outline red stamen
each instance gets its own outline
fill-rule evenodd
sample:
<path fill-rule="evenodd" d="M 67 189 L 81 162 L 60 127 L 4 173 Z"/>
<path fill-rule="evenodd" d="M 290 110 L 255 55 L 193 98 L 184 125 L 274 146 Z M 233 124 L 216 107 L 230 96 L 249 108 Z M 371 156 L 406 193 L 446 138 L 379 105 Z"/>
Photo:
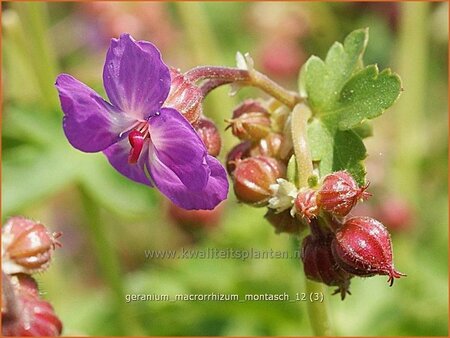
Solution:
<path fill-rule="evenodd" d="M 139 157 L 143 147 L 145 138 L 145 134 L 135 129 L 130 132 L 128 136 L 129 141 L 131 146 L 131 149 L 129 154 L 128 161 L 131 165 L 137 163 Z"/>

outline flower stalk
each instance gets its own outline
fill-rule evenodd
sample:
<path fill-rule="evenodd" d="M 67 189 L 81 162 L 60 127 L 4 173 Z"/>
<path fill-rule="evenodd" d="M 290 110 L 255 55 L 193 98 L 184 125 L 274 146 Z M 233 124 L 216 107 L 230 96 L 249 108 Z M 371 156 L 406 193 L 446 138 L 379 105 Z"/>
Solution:
<path fill-rule="evenodd" d="M 201 66 L 189 70 L 185 75 L 187 79 L 193 82 L 204 80 L 208 80 L 204 86 L 203 92 L 207 94 L 213 89 L 226 84 L 234 83 L 241 86 L 251 86 L 259 88 L 290 108 L 293 109 L 297 103 L 301 102 L 300 96 L 296 93 L 285 89 L 263 74 L 253 69 L 249 70 L 229 67 L 207 66 Z"/>
<path fill-rule="evenodd" d="M 291 126 L 293 143 L 295 156 L 296 158 L 298 174 L 298 183 L 297 181 L 298 188 L 307 187 L 308 185 L 308 178 L 313 175 L 313 169 L 311 153 L 307 141 L 307 122 L 311 116 L 311 112 L 307 105 L 302 103 L 295 106 L 291 116 Z"/>
<path fill-rule="evenodd" d="M 297 185 L 299 189 L 308 187 L 308 178 L 313 175 L 313 169 L 311 153 L 307 141 L 307 122 L 311 116 L 311 112 L 308 106 L 302 103 L 295 106 L 291 115 L 291 126 L 294 151 L 297 164 L 298 176 Z M 307 310 L 310 322 L 314 335 L 319 336 L 328 336 L 333 335 L 333 332 L 328 312 L 327 303 L 325 298 L 323 302 L 317 302 L 307 301 Z M 309 294 L 325 294 L 325 288 L 323 284 L 314 282 L 305 277 L 306 285 L 306 292 Z"/>

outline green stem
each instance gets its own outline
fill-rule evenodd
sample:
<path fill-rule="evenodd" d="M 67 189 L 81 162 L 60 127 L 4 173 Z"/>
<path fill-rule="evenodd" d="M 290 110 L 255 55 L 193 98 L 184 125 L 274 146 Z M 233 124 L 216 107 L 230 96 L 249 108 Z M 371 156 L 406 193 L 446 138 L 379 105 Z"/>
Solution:
<path fill-rule="evenodd" d="M 313 175 L 313 169 L 311 153 L 308 145 L 307 136 L 307 122 L 311 116 L 311 112 L 308 106 L 301 102 L 294 107 L 291 117 L 291 128 L 294 151 L 297 163 L 298 177 L 297 188 L 308 187 L 308 178 Z M 317 302 L 307 301 L 307 310 L 312 330 L 316 336 L 325 336 L 332 335 L 331 323 L 328 312 L 327 304 L 324 297 L 324 302 Z M 306 291 L 308 295 L 315 293 L 325 294 L 325 287 L 321 284 L 313 282 L 306 278 Z"/>
<path fill-rule="evenodd" d="M 308 295 L 319 293 L 323 296 L 323 302 L 317 302 L 307 301 L 307 310 L 312 330 L 315 336 L 329 336 L 333 335 L 333 330 L 329 318 L 326 301 L 325 292 L 326 292 L 324 284 L 314 282 L 306 278 L 306 291 Z"/>
<path fill-rule="evenodd" d="M 313 170 L 312 159 L 307 140 L 307 124 L 308 120 L 311 116 L 311 112 L 308 106 L 301 102 L 300 104 L 296 105 L 291 116 L 291 128 L 294 151 L 297 163 L 298 176 L 298 180 L 297 184 L 298 188 L 307 187 L 308 185 L 308 178 L 313 175 Z"/>
<path fill-rule="evenodd" d="M 104 280 L 107 284 L 112 292 L 115 314 L 117 317 L 117 326 L 120 331 L 118 335 L 142 335 L 143 331 L 124 300 L 125 292 L 123 281 L 123 275 L 120 270 L 120 266 L 118 258 L 114 253 L 113 249 L 108 240 L 107 230 L 100 216 L 96 203 L 91 198 L 84 188 L 80 186 L 80 192 L 82 197 L 82 201 L 86 217 L 86 229 L 88 230 L 93 246 Z"/>
<path fill-rule="evenodd" d="M 222 84 L 236 83 L 243 86 L 252 86 L 262 90 L 290 108 L 293 109 L 295 105 L 301 101 L 299 94 L 285 89 L 273 81 L 265 75 L 253 69 L 249 70 L 228 67 L 210 66 L 201 66 L 192 69 L 185 74 L 187 79 L 193 82 L 204 79 L 213 80 L 222 80 Z M 213 87 L 217 88 L 218 86 Z"/>

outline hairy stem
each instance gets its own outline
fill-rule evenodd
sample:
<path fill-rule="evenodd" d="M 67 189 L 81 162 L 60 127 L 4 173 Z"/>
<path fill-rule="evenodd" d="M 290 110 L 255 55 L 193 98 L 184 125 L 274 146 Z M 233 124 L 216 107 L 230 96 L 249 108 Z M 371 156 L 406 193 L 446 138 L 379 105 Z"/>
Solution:
<path fill-rule="evenodd" d="M 311 115 L 311 112 L 308 106 L 302 103 L 295 106 L 291 116 L 291 127 L 294 150 L 297 163 L 298 177 L 298 183 L 297 181 L 298 188 L 307 187 L 308 185 L 308 178 L 313 175 L 313 170 L 312 159 L 307 140 L 307 122 Z"/>
<path fill-rule="evenodd" d="M 265 75 L 253 69 L 249 70 L 228 67 L 210 66 L 201 66 L 189 70 L 185 75 L 187 79 L 193 82 L 206 79 L 211 80 L 222 80 L 222 83 L 216 81 L 214 89 L 221 85 L 232 83 L 236 83 L 242 86 L 250 86 L 257 87 L 292 109 L 295 105 L 301 101 L 300 97 L 297 93 L 289 91 L 280 86 Z"/>
<path fill-rule="evenodd" d="M 324 296 L 324 302 L 317 302 L 307 301 L 307 310 L 312 330 L 315 336 L 332 336 L 333 332 L 329 318 L 328 314 L 326 300 Z M 323 284 L 314 282 L 306 278 L 306 291 L 308 295 L 318 293 L 323 295 L 325 291 L 325 288 Z"/>
<path fill-rule="evenodd" d="M 291 127 L 294 152 L 297 161 L 298 179 L 297 184 L 298 188 L 308 187 L 308 178 L 313 175 L 313 171 L 312 158 L 307 139 L 307 122 L 311 116 L 311 112 L 308 106 L 302 103 L 295 105 L 291 117 Z M 328 313 L 327 303 L 324 298 L 324 302 L 317 302 L 307 301 L 307 310 L 312 330 L 316 336 L 325 336 L 332 335 L 331 322 Z M 308 294 L 317 293 L 324 294 L 326 289 L 323 284 L 313 282 L 306 278 L 306 290 Z M 311 223 L 311 232 L 320 235 L 321 231 L 319 221 L 314 219 Z"/>

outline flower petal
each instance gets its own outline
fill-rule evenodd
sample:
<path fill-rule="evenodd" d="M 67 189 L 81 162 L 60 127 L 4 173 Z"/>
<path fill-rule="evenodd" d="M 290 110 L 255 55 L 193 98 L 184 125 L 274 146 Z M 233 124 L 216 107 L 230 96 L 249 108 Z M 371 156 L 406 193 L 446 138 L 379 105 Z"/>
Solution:
<path fill-rule="evenodd" d="M 72 146 L 85 152 L 95 152 L 103 150 L 120 139 L 120 133 L 130 127 L 134 122 L 130 117 L 124 114 L 104 100 L 93 90 L 73 77 L 67 74 L 61 74 L 57 77 L 55 85 L 58 91 L 62 109 L 64 113 L 63 126 L 65 134 Z"/>
<path fill-rule="evenodd" d="M 148 143 L 146 143 L 137 163 L 131 165 L 128 161 L 128 158 L 131 147 L 127 137 L 119 142 L 110 146 L 105 150 L 103 152 L 107 157 L 110 163 L 118 172 L 132 180 L 136 182 L 151 186 L 153 186 L 147 176 L 144 168 L 148 158 L 147 156 L 148 150 L 145 148 L 148 148 Z"/>
<path fill-rule="evenodd" d="M 168 167 L 157 158 L 152 161 L 149 170 L 152 179 L 157 188 L 175 204 L 187 210 L 197 210 L 199 209 L 210 210 L 214 209 L 217 205 L 227 197 L 229 187 L 225 170 L 217 159 L 208 154 L 206 161 L 211 173 L 205 187 L 200 191 L 194 191 L 189 189 L 182 183 L 177 175 Z"/>
<path fill-rule="evenodd" d="M 140 120 L 144 120 L 156 113 L 162 105 L 168 95 L 170 88 L 170 75 L 169 70 L 162 60 L 160 53 L 156 47 L 147 42 L 141 44 L 146 47 L 144 48 L 138 43 L 128 34 L 122 34 L 119 39 L 112 39 L 110 47 L 107 53 L 103 73 L 103 79 L 106 92 L 112 104 L 118 107 L 135 118 Z"/>
<path fill-rule="evenodd" d="M 152 144 L 149 149 L 155 154 L 150 154 L 150 159 L 155 158 L 169 168 L 188 189 L 199 191 L 203 189 L 207 182 L 210 174 L 210 169 L 206 162 L 206 158 L 207 152 L 204 144 L 189 122 L 177 111 L 171 108 L 161 108 L 160 115 L 149 118 L 149 131 Z M 152 161 L 150 161 L 150 166 L 152 165 Z"/>

